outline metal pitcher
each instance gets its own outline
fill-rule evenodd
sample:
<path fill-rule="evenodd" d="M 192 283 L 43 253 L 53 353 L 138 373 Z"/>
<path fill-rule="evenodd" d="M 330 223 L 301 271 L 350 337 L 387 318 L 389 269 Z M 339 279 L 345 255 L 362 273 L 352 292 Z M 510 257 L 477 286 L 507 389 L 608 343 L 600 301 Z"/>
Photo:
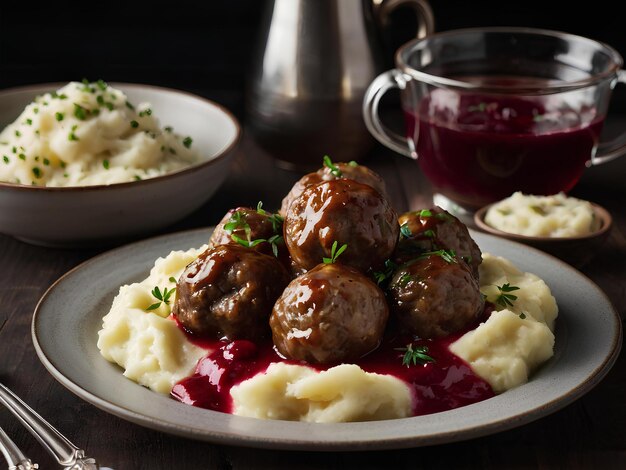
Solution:
<path fill-rule="evenodd" d="M 361 112 L 364 93 L 373 79 L 386 68 L 378 31 L 388 23 L 389 13 L 399 6 L 409 6 L 417 17 L 417 38 L 433 33 L 434 27 L 433 13 L 426 0 L 274 0 L 267 2 L 261 27 L 261 40 L 253 62 L 246 102 L 248 128 L 258 144 L 274 157 L 277 164 L 284 168 L 306 171 L 320 166 L 323 156 L 327 154 L 335 161 L 360 160 L 368 151 L 374 142 L 364 124 Z"/>

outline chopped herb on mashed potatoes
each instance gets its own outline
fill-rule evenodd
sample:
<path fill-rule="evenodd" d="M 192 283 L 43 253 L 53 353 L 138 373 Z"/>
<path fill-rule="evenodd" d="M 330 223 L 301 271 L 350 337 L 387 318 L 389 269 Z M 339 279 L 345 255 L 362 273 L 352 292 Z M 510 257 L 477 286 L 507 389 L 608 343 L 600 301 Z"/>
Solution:
<path fill-rule="evenodd" d="M 70 83 L 56 91 L 39 96 L 25 108 L 20 116 L 0 133 L 0 181 L 19 184 L 52 187 L 97 185 L 129 182 L 159 176 L 185 167 L 198 161 L 198 157 L 192 147 L 193 139 L 176 135 L 170 127 L 161 129 L 158 121 L 148 103 L 132 104 L 122 91 L 111 87 L 102 81 L 92 83 L 84 81 Z"/>

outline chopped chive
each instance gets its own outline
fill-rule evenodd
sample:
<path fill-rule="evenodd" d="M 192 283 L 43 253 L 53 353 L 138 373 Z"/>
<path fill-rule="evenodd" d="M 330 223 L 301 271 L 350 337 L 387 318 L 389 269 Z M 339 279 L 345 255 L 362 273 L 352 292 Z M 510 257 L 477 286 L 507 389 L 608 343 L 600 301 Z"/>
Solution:
<path fill-rule="evenodd" d="M 19 130 L 15 130 L 15 135 L 16 137 L 20 137 L 21 136 L 21 132 Z"/>
<path fill-rule="evenodd" d="M 22 160 L 26 160 L 26 157 L 24 153 L 20 153 L 18 156 L 18 158 Z"/>
<path fill-rule="evenodd" d="M 56 120 L 60 122 L 61 121 L 64 119 L 64 113 L 58 112 L 56 112 L 55 116 Z"/>
<path fill-rule="evenodd" d="M 192 138 L 188 136 L 183 141 L 183 145 L 187 148 L 189 149 L 191 147 L 193 140 Z"/>
<path fill-rule="evenodd" d="M 26 124 L 28 125 L 32 125 L 32 119 L 28 118 L 27 120 L 26 118 Z"/>
<path fill-rule="evenodd" d="M 9 164 L 10 160 L 8 157 L 9 156 L 4 155 L 3 157 L 3 161 L 7 164 Z"/>
<path fill-rule="evenodd" d="M 109 169 L 110 165 L 109 160 L 105 159 L 102 163 L 103 163 L 103 167 L 107 170 Z"/>

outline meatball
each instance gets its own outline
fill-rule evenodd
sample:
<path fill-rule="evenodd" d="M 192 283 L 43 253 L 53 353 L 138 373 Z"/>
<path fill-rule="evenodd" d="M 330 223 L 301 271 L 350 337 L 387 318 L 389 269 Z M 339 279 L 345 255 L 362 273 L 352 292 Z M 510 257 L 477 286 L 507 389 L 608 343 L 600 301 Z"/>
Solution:
<path fill-rule="evenodd" d="M 385 183 L 382 177 L 367 167 L 352 162 L 348 163 L 337 163 L 333 165 L 335 169 L 324 166 L 317 171 L 306 175 L 296 182 L 286 197 L 283 199 L 280 211 L 282 215 L 286 214 L 289 207 L 293 201 L 299 197 L 306 188 L 324 181 L 329 181 L 340 178 L 347 178 L 370 186 L 379 192 L 382 196 L 387 197 Z"/>
<path fill-rule="evenodd" d="M 405 213 L 399 217 L 399 223 L 401 227 L 401 237 L 396 250 L 395 259 L 398 264 L 409 261 L 424 252 L 435 251 L 442 249 L 455 251 L 456 255 L 469 265 L 474 276 L 478 279 L 478 267 L 482 261 L 482 253 L 478 246 L 471 237 L 467 228 L 460 220 L 441 208 L 435 208 Z"/>
<path fill-rule="evenodd" d="M 204 251 L 198 258 L 188 265 L 177 282 L 177 293 L 173 314 L 180 324 L 194 334 L 214 339 L 257 339 L 269 336 L 268 320 L 275 302 L 289 281 L 289 276 L 284 267 L 276 258 L 239 245 L 220 245 Z"/>
<path fill-rule="evenodd" d="M 340 179 L 316 184 L 308 188 L 291 205 L 284 220 L 284 238 L 289 252 L 296 263 L 304 269 L 311 269 L 321 262 L 324 257 L 330 257 L 335 242 L 340 246 L 347 244 L 347 248 L 341 256 L 341 263 L 347 264 L 363 271 L 381 266 L 391 255 L 395 247 L 400 229 L 395 211 L 384 197 L 370 186 L 347 179 Z"/>
<path fill-rule="evenodd" d="M 319 265 L 291 282 L 276 303 L 270 318 L 273 340 L 278 351 L 287 358 L 306 361 L 310 363 L 335 363 L 357 359 L 377 348 L 381 341 L 389 313 L 384 293 L 366 276 L 353 268 L 337 263 Z"/>
<path fill-rule="evenodd" d="M 252 244 L 253 240 L 270 240 L 273 236 L 278 235 L 282 236 L 282 217 L 272 214 L 260 209 L 254 209 L 246 207 L 236 207 L 238 208 L 229 210 L 216 227 L 209 241 L 209 246 L 212 247 L 225 244 L 235 244 L 248 243 Z M 261 251 L 267 254 L 272 254 L 272 248 L 268 242 L 263 242 L 253 246 L 257 251 Z M 282 239 L 275 242 L 280 246 Z M 242 241 L 237 243 L 237 238 Z"/>
<path fill-rule="evenodd" d="M 409 332 L 422 338 L 434 338 L 446 336 L 462 329 L 478 319 L 483 312 L 484 302 L 477 280 L 471 273 L 469 266 L 456 258 L 452 258 L 445 255 L 428 255 L 405 264 L 394 273 L 389 286 L 390 309 L 400 324 Z"/>

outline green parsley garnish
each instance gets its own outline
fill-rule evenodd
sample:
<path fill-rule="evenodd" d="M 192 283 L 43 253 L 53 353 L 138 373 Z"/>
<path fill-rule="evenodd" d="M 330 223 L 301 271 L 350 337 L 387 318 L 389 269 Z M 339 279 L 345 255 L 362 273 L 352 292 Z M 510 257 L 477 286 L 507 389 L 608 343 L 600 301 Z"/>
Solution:
<path fill-rule="evenodd" d="M 26 155 L 24 153 L 20 153 L 18 156 L 18 158 L 25 161 L 26 159 Z"/>
<path fill-rule="evenodd" d="M 150 116 L 152 114 L 152 110 L 149 108 L 148 108 L 144 110 L 139 112 L 139 117 Z"/>
<path fill-rule="evenodd" d="M 326 154 L 323 158 L 323 165 L 329 168 L 331 174 L 337 178 L 341 178 L 343 175 L 341 170 L 332 162 L 331 158 L 327 155 Z"/>
<path fill-rule="evenodd" d="M 405 223 L 401 225 L 400 230 L 400 235 L 405 238 L 409 238 L 412 237 L 412 233 L 409 227 L 408 228 L 408 223 Z"/>
<path fill-rule="evenodd" d="M 64 117 L 64 113 L 58 112 L 56 112 L 55 115 L 56 120 L 60 122 L 61 121 L 63 121 Z"/>
<path fill-rule="evenodd" d="M 151 293 L 159 301 L 152 304 L 146 308 L 146 311 L 151 311 L 156 309 L 160 307 L 162 303 L 169 306 L 172 294 L 176 291 L 176 287 L 169 289 L 165 287 L 162 292 L 158 286 L 155 286 Z M 168 279 L 175 284 L 176 280 L 172 277 Z"/>
<path fill-rule="evenodd" d="M 326 264 L 333 264 L 335 263 L 337 258 L 346 250 L 348 246 L 347 244 L 343 244 L 342 246 L 338 248 L 338 243 L 335 239 L 331 248 L 331 254 L 330 258 L 326 257 L 323 257 L 323 263 Z"/>
<path fill-rule="evenodd" d="M 73 125 L 69 134 L 68 135 L 68 140 L 71 141 L 78 141 L 79 139 L 75 134 L 75 132 L 78 126 L 77 125 Z"/>
<path fill-rule="evenodd" d="M 21 132 L 19 130 L 15 130 L 15 135 L 16 137 L 20 137 L 21 136 Z"/>
<path fill-rule="evenodd" d="M 74 103 L 74 115 L 77 119 L 81 120 L 85 120 L 88 116 L 89 114 L 89 110 L 80 105 L 76 103 Z"/>
<path fill-rule="evenodd" d="M 4 155 L 3 158 L 3 162 L 4 160 L 5 164 L 9 164 L 10 161 L 8 156 Z"/>
<path fill-rule="evenodd" d="M 104 159 L 102 163 L 104 168 L 107 170 L 110 168 L 110 164 L 109 160 L 105 159 Z"/>
<path fill-rule="evenodd" d="M 136 128 L 140 125 L 139 124 L 137 121 L 133 120 L 132 120 L 131 119 L 130 124 L 132 128 Z"/>
<path fill-rule="evenodd" d="M 108 85 L 101 79 L 99 79 L 96 83 L 97 87 L 101 90 L 103 91 L 106 90 Z"/>
<path fill-rule="evenodd" d="M 42 174 L 42 172 L 40 168 L 36 167 L 35 166 L 32 170 L 33 173 L 36 178 L 41 178 Z"/>
<path fill-rule="evenodd" d="M 457 263 L 456 254 L 455 250 L 448 250 L 440 249 L 442 250 L 431 251 L 423 253 L 418 259 L 422 259 L 426 258 L 430 256 L 440 256 L 443 260 L 449 264 Z"/>
<path fill-rule="evenodd" d="M 373 276 L 375 281 L 376 281 L 377 285 L 380 285 L 391 277 L 393 273 L 397 268 L 397 264 L 390 259 L 387 259 L 384 264 L 384 269 L 380 271 L 373 272 Z"/>
<path fill-rule="evenodd" d="M 406 287 L 406 285 L 410 282 L 413 277 L 413 276 L 407 273 L 403 275 L 402 275 L 398 281 L 397 284 L 401 286 L 399 287 Z"/>
<path fill-rule="evenodd" d="M 190 149 L 193 141 L 194 140 L 190 137 L 188 136 L 183 139 L 183 144 L 186 148 Z"/>
<path fill-rule="evenodd" d="M 50 165 L 50 161 L 49 159 L 44 157 L 43 159 L 43 163 L 45 166 L 49 166 Z"/>
<path fill-rule="evenodd" d="M 419 211 L 419 216 L 424 218 L 431 217 L 433 212 L 427 209 L 424 209 Z"/>
<path fill-rule="evenodd" d="M 443 221 L 449 222 L 454 220 L 454 217 L 450 214 L 447 212 L 442 212 L 435 214 L 435 218 L 436 218 Z"/>
<path fill-rule="evenodd" d="M 523 312 L 522 312 L 519 314 L 519 318 L 522 319 L 526 319 L 526 314 Z"/>
<path fill-rule="evenodd" d="M 25 121 L 27 125 L 32 125 L 32 119 L 28 118 L 29 119 L 25 119 L 27 120 Z"/>
<path fill-rule="evenodd" d="M 134 110 L 135 109 L 133 105 L 130 102 L 126 101 L 125 103 L 126 107 L 132 110 Z"/>
<path fill-rule="evenodd" d="M 412 365 L 424 365 L 428 363 L 433 363 L 437 361 L 434 358 L 427 354 L 428 352 L 428 346 L 418 346 L 414 347 L 413 344 L 409 344 L 403 348 L 394 348 L 398 351 L 404 352 L 404 355 L 402 359 L 402 365 L 409 367 Z"/>
<path fill-rule="evenodd" d="M 505 308 L 513 306 L 513 301 L 517 300 L 517 296 L 509 293 L 521 289 L 516 286 L 511 286 L 510 283 L 506 283 L 501 286 L 496 286 L 500 293 L 496 299 L 495 303 Z"/>
<path fill-rule="evenodd" d="M 165 131 L 169 133 L 173 132 L 173 127 L 169 126 L 166 126 L 164 129 Z"/>
<path fill-rule="evenodd" d="M 250 242 L 251 232 L 251 228 L 245 219 L 245 215 L 239 211 L 235 211 L 231 216 L 228 222 L 223 227 L 226 232 L 232 236 L 234 231 L 239 229 L 243 229 L 246 235 L 247 242 Z"/>
<path fill-rule="evenodd" d="M 262 208 L 263 203 L 260 200 L 257 205 L 257 213 L 261 215 L 267 216 L 272 225 L 273 232 L 278 234 L 282 232 L 282 227 L 284 222 L 284 218 L 278 214 L 270 214 Z"/>

